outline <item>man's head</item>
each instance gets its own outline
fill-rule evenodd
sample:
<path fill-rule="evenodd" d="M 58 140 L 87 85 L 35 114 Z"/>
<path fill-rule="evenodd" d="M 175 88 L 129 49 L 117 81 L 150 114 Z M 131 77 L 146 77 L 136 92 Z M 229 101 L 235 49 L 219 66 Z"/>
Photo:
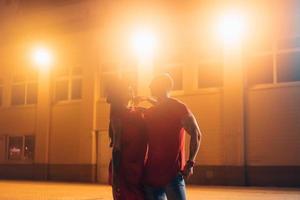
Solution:
<path fill-rule="evenodd" d="M 171 90 L 172 90 L 173 86 L 173 80 L 171 76 L 167 73 L 163 73 L 165 74 L 161 74 L 153 78 L 150 84 L 151 95 L 156 98 L 161 98 L 166 97 Z"/>

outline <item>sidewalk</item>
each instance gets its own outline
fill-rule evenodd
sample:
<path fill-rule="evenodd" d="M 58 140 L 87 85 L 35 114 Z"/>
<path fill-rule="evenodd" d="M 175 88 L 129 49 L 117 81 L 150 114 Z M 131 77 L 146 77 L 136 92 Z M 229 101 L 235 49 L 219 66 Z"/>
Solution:
<path fill-rule="evenodd" d="M 106 185 L 90 184 L 66 183 L 40 182 L 14 181 L 0 181 L 0 200 L 110 200 L 112 199 L 110 187 Z M 300 200 L 300 188 L 296 189 L 278 188 L 258 188 L 236 187 L 220 187 L 190 186 L 187 191 L 188 195 L 188 200 L 259 200 Z"/>

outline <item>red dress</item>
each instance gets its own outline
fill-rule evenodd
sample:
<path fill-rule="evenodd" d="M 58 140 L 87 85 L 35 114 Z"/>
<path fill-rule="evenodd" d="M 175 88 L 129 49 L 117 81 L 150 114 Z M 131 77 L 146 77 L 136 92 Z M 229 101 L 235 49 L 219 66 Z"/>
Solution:
<path fill-rule="evenodd" d="M 119 179 L 120 187 L 120 195 L 118 200 L 144 200 L 144 195 L 142 189 L 142 180 L 143 172 L 145 161 L 145 157 L 147 149 L 147 145 L 145 129 L 145 125 L 143 117 L 142 112 L 135 110 L 126 110 L 120 114 L 119 112 L 119 117 L 121 120 L 122 125 L 121 148 L 120 181 Z M 111 164 L 110 166 L 110 183 L 111 181 L 111 173 L 112 175 Z"/>

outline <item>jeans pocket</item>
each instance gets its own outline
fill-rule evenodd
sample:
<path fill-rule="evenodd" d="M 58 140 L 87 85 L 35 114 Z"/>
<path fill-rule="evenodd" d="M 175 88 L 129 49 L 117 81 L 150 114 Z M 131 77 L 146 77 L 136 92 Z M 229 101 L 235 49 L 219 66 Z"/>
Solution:
<path fill-rule="evenodd" d="M 177 175 L 176 180 L 176 184 L 182 186 L 186 185 L 185 184 L 185 183 L 184 177 L 181 173 Z"/>

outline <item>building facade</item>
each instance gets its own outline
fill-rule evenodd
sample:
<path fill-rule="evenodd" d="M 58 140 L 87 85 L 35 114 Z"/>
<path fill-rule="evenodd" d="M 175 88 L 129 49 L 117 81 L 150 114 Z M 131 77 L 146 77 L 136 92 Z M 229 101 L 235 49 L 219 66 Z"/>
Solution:
<path fill-rule="evenodd" d="M 225 44 L 214 36 L 214 27 L 218 15 L 233 5 L 231 1 L 220 3 L 208 1 L 152 1 L 66 0 L 62 1 L 12 0 L 1 0 L 0 6 L 0 179 L 25 179 L 97 182 L 106 183 L 108 175 L 108 165 L 111 155 L 109 147 L 108 128 L 109 107 L 106 102 L 104 88 L 107 81 L 116 75 L 120 75 L 132 85 L 138 94 L 147 95 L 149 81 L 153 75 L 166 71 L 174 78 L 175 84 L 172 96 L 184 102 L 196 116 L 203 134 L 203 139 L 193 175 L 188 181 L 193 184 L 222 185 L 300 186 L 300 92 L 300 11 L 296 1 L 274 2 L 267 1 L 235 2 L 234 5 L 249 15 L 249 29 L 244 39 L 237 44 Z M 146 27 L 156 33 L 158 45 L 152 58 L 145 61 L 139 60 L 132 51 L 130 40 L 133 31 L 140 27 Z M 38 70 L 30 59 L 30 51 L 36 45 L 46 46 L 53 53 L 53 62 L 48 70 Z"/>

